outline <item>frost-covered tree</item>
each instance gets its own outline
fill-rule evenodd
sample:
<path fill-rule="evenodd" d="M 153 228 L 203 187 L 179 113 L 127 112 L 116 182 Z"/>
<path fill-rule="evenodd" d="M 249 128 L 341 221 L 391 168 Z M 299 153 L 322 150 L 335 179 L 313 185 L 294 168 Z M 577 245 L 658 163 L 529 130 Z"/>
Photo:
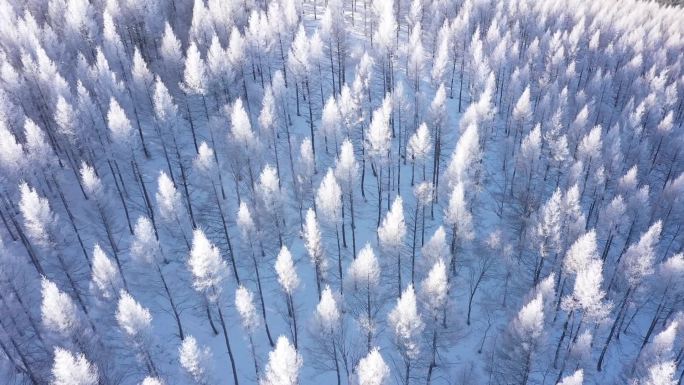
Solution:
<path fill-rule="evenodd" d="M 224 337 L 224 339 L 229 355 L 234 383 L 238 384 L 237 370 L 235 364 L 232 349 L 230 343 L 225 320 L 221 307 L 222 290 L 223 284 L 228 275 L 228 264 L 220 257 L 220 251 L 206 236 L 202 229 L 195 229 L 193 232 L 193 240 L 187 264 L 193 278 L 193 288 L 200 293 L 202 293 L 209 302 L 216 305 L 216 309 L 218 313 Z M 211 317 L 209 307 L 207 313 Z"/>
<path fill-rule="evenodd" d="M 248 175 L 251 189 L 255 184 L 253 165 L 257 142 L 253 132 L 249 117 L 245 111 L 242 99 L 237 99 L 233 104 L 230 110 L 230 120 L 231 124 L 230 139 L 236 144 L 238 153 L 246 160 Z M 238 170 L 235 183 L 238 183 L 238 179 L 242 178 L 241 171 Z"/>
<path fill-rule="evenodd" d="M 496 379 L 497 383 L 508 383 L 512 382 L 526 384 L 535 369 L 535 362 L 534 357 L 543 338 L 544 328 L 544 311 L 543 296 L 540 292 L 529 302 L 521 308 L 504 333 L 502 340 L 496 348 L 498 358 L 495 365 L 491 370 Z"/>
<path fill-rule="evenodd" d="M 236 220 L 238 228 L 240 229 L 243 240 L 245 240 L 249 247 L 250 257 L 256 280 L 259 298 L 259 304 L 261 309 L 261 313 L 269 342 L 272 345 L 273 340 L 271 336 L 268 322 L 264 297 L 264 292 L 261 275 L 261 263 L 264 256 L 263 247 L 260 247 L 261 250 L 257 250 L 257 245 L 260 245 L 260 237 L 252 217 L 251 211 L 245 202 L 240 202 Z M 260 254 L 261 258 L 256 255 Z"/>
<path fill-rule="evenodd" d="M 618 326 L 618 323 L 629 309 L 626 307 L 646 277 L 654 273 L 655 248 L 659 242 L 663 223 L 659 220 L 650 226 L 641 236 L 638 242 L 631 244 L 624 254 L 623 263 L 619 265 L 620 259 L 616 262 L 621 269 L 626 286 L 626 290 L 620 302 L 617 313 L 602 350 L 597 365 L 597 370 L 601 371 L 604 358 L 610 344 Z"/>
<path fill-rule="evenodd" d="M 152 316 L 149 310 L 141 305 L 128 293 L 121 289 L 116 312 L 116 320 L 122 333 L 130 342 L 135 349 L 140 358 L 141 362 L 145 365 L 149 374 L 155 376 L 157 375 L 157 368 L 153 360 L 150 352 L 152 335 Z"/>
<path fill-rule="evenodd" d="M 450 269 L 455 273 L 455 254 L 458 248 L 465 242 L 472 240 L 474 236 L 472 215 L 465 200 L 464 184 L 458 182 L 453 188 L 447 206 L 444 210 L 444 223 L 451 227 L 451 240 L 450 251 L 452 256 L 450 264 Z"/>
<path fill-rule="evenodd" d="M 204 385 L 209 383 L 210 378 L 209 367 L 210 363 L 209 362 L 212 356 L 211 352 L 209 348 L 200 346 L 195 338 L 189 335 L 182 342 L 178 349 L 178 359 L 181 366 L 187 375 L 198 385 Z"/>
<path fill-rule="evenodd" d="M 582 369 L 578 369 L 576 372 L 571 375 L 569 375 L 563 378 L 557 385 L 582 385 L 584 377 Z"/>
<path fill-rule="evenodd" d="M 535 230 L 535 234 L 539 245 L 539 252 L 538 263 L 536 266 L 534 274 L 534 282 L 537 282 L 542 271 L 544 263 L 547 259 L 555 260 L 562 247 L 561 239 L 562 211 L 562 195 L 560 189 L 556 189 L 550 198 L 542 207 Z"/>
<path fill-rule="evenodd" d="M 235 306 L 239 315 L 243 329 L 247 332 L 256 375 L 258 376 L 260 371 L 255 350 L 255 345 L 253 339 L 253 335 L 261 323 L 253 300 L 254 294 L 242 284 L 236 290 L 235 297 Z"/>
<path fill-rule="evenodd" d="M 317 288 L 320 298 L 321 288 L 321 282 L 323 281 L 327 267 L 327 260 L 325 257 L 325 253 L 321 236 L 321 233 L 315 213 L 311 208 L 307 210 L 302 237 L 303 236 L 305 248 L 316 273 L 316 280 Z"/>
<path fill-rule="evenodd" d="M 113 299 L 124 286 L 116 266 L 100 246 L 96 243 L 93 250 L 92 266 L 92 287 L 99 297 L 105 300 Z"/>
<path fill-rule="evenodd" d="M 277 341 L 275 348 L 269 354 L 269 358 L 263 375 L 259 380 L 259 385 L 295 385 L 299 384 L 299 373 L 303 363 L 302 356 L 298 353 L 296 349 L 285 336 L 280 336 Z"/>
<path fill-rule="evenodd" d="M 190 103 L 187 96 L 198 95 L 201 97 L 208 120 L 208 115 L 205 96 L 208 86 L 208 80 L 205 60 L 203 59 L 195 41 L 192 41 L 186 50 L 183 78 L 181 88 L 186 95 L 186 104 L 193 136 L 193 142 L 197 153 L 198 147 L 195 130 L 191 114 Z"/>
<path fill-rule="evenodd" d="M 379 226 L 382 213 L 383 179 L 383 166 L 389 163 L 390 152 L 391 148 L 391 140 L 390 119 L 392 111 L 389 94 L 383 101 L 382 105 L 373 111 L 371 122 L 365 135 L 365 140 L 364 147 L 367 155 L 371 161 L 374 173 L 377 177 L 378 203 L 378 214 L 377 223 Z"/>
<path fill-rule="evenodd" d="M 346 196 L 348 210 L 350 214 L 351 224 L 350 224 L 352 235 L 352 247 L 353 255 L 356 256 L 356 228 L 354 202 L 354 198 L 355 192 L 354 185 L 358 176 L 358 172 L 359 166 L 354 153 L 354 147 L 350 139 L 345 139 L 340 147 L 339 154 L 335 164 L 335 176 L 340 183 L 343 194 L 342 203 L 342 214 L 344 218 L 345 198 Z M 343 222 L 343 234 L 345 224 Z"/>
<path fill-rule="evenodd" d="M 54 359 L 52 367 L 52 378 L 49 385 L 95 385 L 99 383 L 100 379 L 97 367 L 90 362 L 83 354 L 79 354 L 75 355 L 67 350 L 57 347 L 54 352 Z"/>
<path fill-rule="evenodd" d="M 360 328 L 366 333 L 367 349 L 370 350 L 374 336 L 377 329 L 377 316 L 380 309 L 380 296 L 377 289 L 380 284 L 380 264 L 370 244 L 366 244 L 359 252 L 357 256 L 352 262 L 348 270 L 347 276 L 348 284 L 352 305 L 350 309 L 353 315 L 357 318 Z"/>
<path fill-rule="evenodd" d="M 22 239 L 26 244 L 30 260 L 37 273 L 44 276 L 45 272 L 43 264 L 30 247 L 28 239 L 45 251 L 51 250 L 56 257 L 59 269 L 64 275 L 71 293 L 75 298 L 83 314 L 88 315 L 88 311 L 80 288 L 74 276 L 73 267 L 69 266 L 58 243 L 61 242 L 58 219 L 52 210 L 47 199 L 39 195 L 35 189 L 29 187 L 25 182 L 19 186 L 20 194 L 19 209 L 24 220 L 25 235 L 22 235 Z M 14 225 L 18 227 L 16 221 Z"/>
<path fill-rule="evenodd" d="M 166 172 L 160 171 L 157 181 L 157 186 L 156 199 L 159 212 L 162 219 L 168 223 L 174 222 L 177 227 L 182 234 L 184 238 L 186 237 L 183 222 L 184 216 L 187 215 L 183 206 L 182 197 L 180 193 L 171 179 Z M 188 207 L 193 228 L 195 227 L 190 201 L 188 201 Z"/>
<path fill-rule="evenodd" d="M 136 262 L 143 266 L 153 266 L 156 271 L 162 285 L 166 298 L 168 301 L 178 329 L 178 334 L 181 340 L 185 338 L 178 303 L 172 293 L 172 285 L 169 284 L 160 264 L 164 262 L 165 258 L 162 252 L 161 246 L 152 223 L 146 216 L 140 216 L 137 221 L 134 230 L 134 238 L 131 243 L 130 249 L 133 257 Z"/>
<path fill-rule="evenodd" d="M 73 302 L 69 295 L 59 290 L 56 284 L 44 277 L 41 282 L 41 292 L 42 296 L 41 311 L 43 326 L 49 331 L 54 333 L 60 337 L 68 340 L 68 339 L 76 336 L 80 325 L 80 321 L 76 306 Z"/>
<path fill-rule="evenodd" d="M 402 251 L 404 239 L 406 232 L 406 227 L 404 219 L 403 206 L 403 201 L 401 197 L 397 196 L 394 201 L 390 210 L 385 217 L 380 227 L 378 227 L 378 237 L 380 245 L 384 252 L 391 256 L 396 254 L 397 262 L 396 268 L 397 272 L 398 298 L 401 294 L 403 289 L 402 284 Z"/>
<path fill-rule="evenodd" d="M 260 224 L 266 232 L 271 225 L 275 225 L 275 231 L 278 236 L 278 245 L 283 246 L 284 227 L 286 226 L 284 208 L 286 201 L 285 196 L 281 190 L 280 183 L 276 169 L 267 163 L 259 175 L 259 179 L 255 187 L 260 217 L 264 217 L 265 221 L 260 221 Z"/>
<path fill-rule="evenodd" d="M 347 367 L 349 355 L 345 341 L 345 331 L 344 327 L 343 314 L 340 308 L 339 299 L 333 292 L 327 284 L 321 294 L 320 299 L 313 315 L 313 326 L 312 335 L 316 341 L 311 348 L 314 353 L 314 365 L 325 371 L 334 371 L 337 379 L 337 383 L 341 385 L 342 377 L 342 372 Z"/>
<path fill-rule="evenodd" d="M 359 385 L 387 385 L 389 382 L 390 370 L 380 353 L 379 349 L 376 347 L 369 351 L 369 352 L 366 356 L 359 360 L 356 370 L 358 377 Z"/>
<path fill-rule="evenodd" d="M 164 383 L 159 378 L 148 376 L 139 384 L 142 385 L 164 385 Z"/>
<path fill-rule="evenodd" d="M 414 134 L 409 138 L 407 150 L 407 154 L 411 158 L 412 166 L 411 185 L 414 186 L 415 174 L 415 166 L 417 162 L 422 166 L 422 181 L 426 181 L 425 163 L 431 147 L 431 137 L 428 129 L 426 123 L 421 123 Z"/>
<path fill-rule="evenodd" d="M 275 264 L 275 270 L 277 274 L 278 281 L 286 297 L 287 307 L 287 318 L 290 322 L 290 328 L 295 347 L 296 349 L 298 342 L 298 330 L 296 313 L 297 313 L 293 298 L 293 294 L 300 284 L 300 280 L 293 262 L 292 256 L 289 250 L 286 246 L 282 246 L 277 256 Z"/>
<path fill-rule="evenodd" d="M 320 130 L 324 136 L 326 151 L 326 155 L 329 151 L 328 142 L 329 138 L 337 150 L 337 145 L 338 137 L 341 133 L 342 125 L 342 117 L 334 97 L 330 95 L 324 106 L 321 115 L 321 123 Z"/>
<path fill-rule="evenodd" d="M 443 260 L 440 258 L 434 264 L 421 284 L 420 289 L 420 298 L 427 318 L 425 321 L 427 332 L 429 334 L 428 343 L 430 354 L 427 377 L 427 384 L 431 381 L 434 369 L 438 366 L 438 362 L 444 349 L 442 338 L 443 334 L 446 330 L 441 319 L 447 306 L 449 285 L 447 272 L 447 268 Z"/>
<path fill-rule="evenodd" d="M 120 249 L 116 237 L 116 223 L 110 212 L 113 208 L 111 206 L 110 197 L 107 190 L 103 184 L 94 167 L 83 162 L 79 172 L 83 187 L 87 197 L 93 201 L 96 211 L 106 235 L 110 249 L 111 249 L 125 287 L 127 286 L 127 281 L 123 269 L 121 260 L 119 254 Z M 127 207 L 123 199 L 123 195 L 119 194 L 126 216 L 126 222 L 130 225 Z M 132 227 L 129 227 L 130 232 L 132 233 Z"/>
<path fill-rule="evenodd" d="M 332 168 L 329 168 L 316 193 L 315 203 L 316 211 L 320 213 L 325 222 L 335 227 L 338 255 L 338 274 L 341 283 L 343 279 L 342 270 L 342 261 L 341 246 L 339 230 L 339 224 L 342 218 L 342 190 L 336 179 Z M 346 247 L 346 242 L 344 246 Z"/>
<path fill-rule="evenodd" d="M 405 366 L 404 383 L 408 385 L 410 378 L 410 371 L 413 363 L 419 357 L 420 349 L 420 343 L 419 338 L 425 326 L 418 311 L 416 296 L 412 285 L 409 285 L 401 295 L 392 311 L 389 313 L 388 320 L 394 334 L 394 340 Z"/>

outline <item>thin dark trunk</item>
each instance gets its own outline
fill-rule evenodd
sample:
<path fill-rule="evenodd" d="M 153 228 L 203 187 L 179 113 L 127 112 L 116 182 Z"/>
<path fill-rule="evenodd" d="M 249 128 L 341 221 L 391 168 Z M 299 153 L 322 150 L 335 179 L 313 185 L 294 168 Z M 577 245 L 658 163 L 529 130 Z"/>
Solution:
<path fill-rule="evenodd" d="M 166 280 L 162 271 L 159 265 L 156 262 L 155 265 L 163 285 L 167 298 L 169 301 L 178 329 L 180 339 L 184 341 L 184 334 L 182 324 L 178 310 L 175 302 L 168 286 Z"/>
<path fill-rule="evenodd" d="M 252 250 L 252 257 L 255 271 L 257 279 L 257 284 L 259 297 L 260 301 L 260 305 L 266 331 L 270 346 L 273 347 L 274 345 L 273 341 L 268 324 L 264 298 L 259 268 L 256 258 Z"/>
<path fill-rule="evenodd" d="M 224 340 L 228 351 L 234 383 L 236 385 L 240 382 L 238 381 L 237 372 L 234 359 L 232 350 L 230 345 L 229 338 L 224 319 L 222 311 L 220 306 L 217 302 L 217 307 L 220 321 L 224 337 Z"/>
<path fill-rule="evenodd" d="M 618 312 L 611 328 L 607 339 L 601 352 L 597 365 L 597 369 L 599 372 L 602 371 L 602 364 L 605 357 L 606 352 L 611 341 L 626 304 L 630 294 L 631 294 L 632 288 L 630 287 L 627 291 L 622 301 L 622 303 Z"/>

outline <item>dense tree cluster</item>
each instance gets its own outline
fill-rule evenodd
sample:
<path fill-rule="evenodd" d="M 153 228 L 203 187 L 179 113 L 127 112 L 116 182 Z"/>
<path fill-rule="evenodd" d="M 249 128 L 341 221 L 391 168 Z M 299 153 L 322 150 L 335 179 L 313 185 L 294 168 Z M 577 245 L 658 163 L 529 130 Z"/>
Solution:
<path fill-rule="evenodd" d="M 573 0 L 215 0 L 171 1 L 0 0 L 0 383 L 43 385 L 303 384 L 320 383 L 359 385 L 420 384 L 599 384 L 684 385 L 684 153 L 684 9 L 635 0 L 584 2 Z"/>

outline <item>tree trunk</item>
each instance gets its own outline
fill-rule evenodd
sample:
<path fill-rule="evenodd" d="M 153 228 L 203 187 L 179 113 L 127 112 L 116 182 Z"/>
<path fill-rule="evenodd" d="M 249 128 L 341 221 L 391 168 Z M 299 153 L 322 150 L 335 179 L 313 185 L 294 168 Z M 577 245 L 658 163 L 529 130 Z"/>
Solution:
<path fill-rule="evenodd" d="M 235 385 L 239 385 L 236 368 L 232 351 L 229 340 L 228 332 L 227 332 L 225 323 L 222 311 L 220 306 L 217 302 L 217 307 L 220 321 L 222 328 L 224 336 L 225 343 L 228 351 L 234 382 Z"/>
<path fill-rule="evenodd" d="M 173 298 L 171 294 L 165 278 L 161 269 L 159 265 L 155 261 L 155 265 L 163 285 L 167 298 L 169 301 L 178 329 L 180 339 L 183 340 L 185 338 L 181 321 L 179 313 L 177 307 Z"/>
<path fill-rule="evenodd" d="M 597 371 L 602 371 L 602 365 L 606 352 L 611 341 L 626 304 L 630 294 L 632 290 L 632 287 L 630 287 L 623 298 L 622 303 L 614 321 L 609 333 L 608 337 L 600 355 L 597 365 Z"/>

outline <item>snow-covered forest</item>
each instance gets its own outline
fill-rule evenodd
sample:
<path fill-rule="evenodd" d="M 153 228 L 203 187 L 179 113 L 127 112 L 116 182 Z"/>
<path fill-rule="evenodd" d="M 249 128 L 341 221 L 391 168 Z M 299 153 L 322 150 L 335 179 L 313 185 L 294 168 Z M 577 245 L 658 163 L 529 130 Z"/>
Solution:
<path fill-rule="evenodd" d="M 0 0 L 0 385 L 281 385 L 330 384 L 345 385 L 444 384 L 473 385 L 684 385 L 684 115 L 684 9 L 635 0 Z"/>

